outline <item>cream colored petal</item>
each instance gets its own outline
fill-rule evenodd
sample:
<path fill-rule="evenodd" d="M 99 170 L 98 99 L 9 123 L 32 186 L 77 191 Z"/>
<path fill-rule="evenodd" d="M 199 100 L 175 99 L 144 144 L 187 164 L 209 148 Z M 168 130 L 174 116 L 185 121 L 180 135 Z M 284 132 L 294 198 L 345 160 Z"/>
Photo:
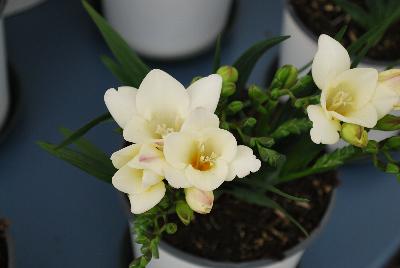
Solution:
<path fill-rule="evenodd" d="M 384 85 L 395 91 L 400 95 L 400 69 L 391 69 L 379 73 L 379 77 L 378 79 L 380 84 Z"/>
<path fill-rule="evenodd" d="M 328 117 L 328 116 L 320 105 L 309 105 L 307 108 L 307 112 L 310 120 L 312 121 L 313 125 L 312 129 L 310 131 L 311 140 L 317 144 L 334 144 L 338 142 L 340 137 L 338 132 L 340 129 L 340 123 L 336 120 Z"/>
<path fill-rule="evenodd" d="M 111 156 L 111 160 L 115 168 L 119 169 L 121 168 L 136 156 L 139 152 L 141 146 L 137 144 L 132 144 L 118 151 L 113 153 Z"/>
<path fill-rule="evenodd" d="M 369 128 L 373 128 L 376 125 L 378 117 L 376 109 L 372 103 L 368 103 L 368 104 L 361 108 L 350 113 L 345 116 L 338 114 L 334 112 L 330 112 L 331 115 L 336 118 L 344 122 L 349 123 L 357 124 L 358 125 Z"/>
<path fill-rule="evenodd" d="M 149 122 L 139 115 L 133 115 L 129 121 L 126 125 L 124 130 L 123 131 L 123 136 L 125 140 L 134 143 L 146 143 L 151 142 L 158 138 L 155 134 Z"/>
<path fill-rule="evenodd" d="M 204 108 L 196 108 L 196 109 L 192 111 L 184 122 L 181 129 L 183 131 L 194 131 L 196 132 L 201 130 L 205 128 L 218 128 L 219 126 L 219 118 L 214 114 L 210 112 Z"/>
<path fill-rule="evenodd" d="M 163 180 L 163 176 L 161 176 L 150 170 L 143 170 L 142 184 L 144 188 L 147 188 L 158 183 Z"/>
<path fill-rule="evenodd" d="M 183 169 L 176 169 L 167 163 L 164 167 L 164 175 L 170 186 L 174 188 L 187 188 L 192 186 L 190 182 L 187 179 L 185 175 L 185 170 Z"/>
<path fill-rule="evenodd" d="M 175 132 L 177 133 L 172 133 L 166 136 L 164 140 L 164 146 L 163 150 L 165 157 L 166 161 L 175 168 L 179 169 L 183 169 L 191 162 L 193 154 L 194 154 L 197 148 L 197 142 L 192 138 L 194 137 L 187 132 Z"/>
<path fill-rule="evenodd" d="M 380 119 L 391 112 L 396 104 L 399 102 L 399 95 L 396 93 L 397 92 L 384 84 L 379 84 L 378 82 L 378 86 L 373 97 L 373 98 L 372 102 L 377 112 L 378 120 Z"/>
<path fill-rule="evenodd" d="M 129 166 L 133 168 L 143 169 L 147 169 L 152 171 L 159 175 L 163 176 L 163 168 L 165 160 L 164 157 L 163 152 L 157 148 L 158 147 L 154 144 L 146 144 L 142 145 L 140 150 L 137 156 L 127 164 Z"/>
<path fill-rule="evenodd" d="M 135 214 L 140 214 L 145 212 L 149 210 L 155 206 L 161 201 L 165 194 L 166 190 L 165 186 L 163 182 L 159 182 L 158 184 L 152 186 L 146 190 L 146 191 L 139 194 L 133 194 L 129 195 L 130 202 L 131 206 L 131 212 Z"/>
<path fill-rule="evenodd" d="M 253 154 L 253 150 L 249 147 L 242 145 L 238 145 L 237 152 L 235 157 L 229 165 L 229 171 L 228 178 L 225 180 L 230 181 L 236 177 L 243 178 L 250 174 L 250 172 L 256 172 L 260 169 L 261 165 L 261 161 Z"/>
<path fill-rule="evenodd" d="M 125 87 L 119 87 L 117 91 L 113 88 L 107 90 L 104 96 L 104 100 L 107 107 L 112 116 L 117 123 L 121 128 L 124 128 L 126 124 L 129 120 L 136 112 L 136 96 L 137 90 L 136 88 L 124 86 Z"/>
<path fill-rule="evenodd" d="M 328 36 L 329 35 L 321 34 L 318 40 L 318 49 L 315 55 L 312 65 L 312 75 L 315 83 L 320 89 L 324 90 L 330 82 L 338 75 L 344 71 L 350 69 L 350 58 L 345 48 L 338 42 L 334 39 Z"/>
<path fill-rule="evenodd" d="M 333 82 L 329 85 L 329 89 L 326 93 L 327 103 L 329 103 L 329 98 L 335 97 L 335 93 L 341 90 L 349 93 L 353 99 L 352 103 L 351 105 L 357 109 L 362 107 L 371 101 L 372 97 L 374 96 L 377 85 L 378 79 L 378 73 L 375 69 L 369 68 L 355 68 L 343 72 L 335 78 Z"/>
<path fill-rule="evenodd" d="M 218 159 L 214 164 L 214 165 L 211 169 L 206 171 L 202 171 L 195 169 L 190 165 L 185 170 L 185 175 L 189 182 L 195 187 L 200 189 L 204 191 L 212 191 L 216 189 L 226 180 L 228 173 L 228 165 L 224 160 Z"/>
<path fill-rule="evenodd" d="M 126 165 L 125 166 L 118 170 L 115 174 L 112 179 L 112 183 L 115 188 L 122 192 L 129 194 L 134 194 L 143 192 L 145 189 L 142 184 L 142 179 L 143 171 L 141 170 L 132 168 Z"/>
<path fill-rule="evenodd" d="M 148 73 L 146 77 L 143 80 L 138 90 L 136 98 L 136 105 L 138 113 L 142 115 L 146 119 L 150 120 L 153 114 L 166 113 L 170 113 L 183 115 L 187 114 L 189 107 L 189 96 L 182 84 L 165 72 L 157 69 L 154 69 Z"/>
<path fill-rule="evenodd" d="M 222 84 L 222 79 L 220 75 L 216 74 L 212 74 L 212 75 L 202 78 L 191 84 L 187 90 L 190 98 L 190 106 L 191 110 L 196 109 L 194 108 L 202 107 L 208 110 L 209 112 L 214 113 L 218 104 L 221 92 Z"/>
<path fill-rule="evenodd" d="M 206 128 L 201 133 L 202 141 L 205 145 L 205 150 L 214 152 L 220 158 L 224 160 L 228 163 L 233 160 L 236 154 L 237 150 L 237 142 L 234 136 L 229 131 L 222 129 L 210 128 Z"/>

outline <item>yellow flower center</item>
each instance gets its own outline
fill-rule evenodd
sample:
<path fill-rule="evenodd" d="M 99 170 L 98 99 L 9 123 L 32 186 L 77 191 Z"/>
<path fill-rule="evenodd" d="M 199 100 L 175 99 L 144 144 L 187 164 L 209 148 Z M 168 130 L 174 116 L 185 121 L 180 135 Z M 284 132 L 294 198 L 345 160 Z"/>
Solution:
<path fill-rule="evenodd" d="M 167 135 L 173 132 L 175 132 L 174 128 L 169 127 L 168 128 L 166 124 L 158 124 L 156 127 L 155 133 L 159 135 L 164 138 Z"/>
<path fill-rule="evenodd" d="M 330 95 L 327 100 L 327 110 L 336 112 L 343 115 L 344 114 L 349 111 L 349 107 L 350 109 L 354 103 L 354 99 L 352 95 L 347 91 L 343 90 L 339 90 L 332 94 Z"/>
<path fill-rule="evenodd" d="M 206 171 L 211 169 L 215 164 L 216 158 L 217 160 L 217 155 L 215 152 L 211 151 L 212 152 L 207 152 L 206 148 L 204 143 L 201 143 L 193 155 L 191 162 L 192 167 L 198 170 L 202 171 Z"/>

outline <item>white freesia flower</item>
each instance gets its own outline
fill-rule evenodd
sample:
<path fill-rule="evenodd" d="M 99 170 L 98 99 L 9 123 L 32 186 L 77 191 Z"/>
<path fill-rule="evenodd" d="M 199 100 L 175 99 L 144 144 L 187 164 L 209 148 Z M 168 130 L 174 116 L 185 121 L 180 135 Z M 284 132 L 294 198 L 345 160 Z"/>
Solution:
<path fill-rule="evenodd" d="M 192 210 L 198 213 L 202 214 L 206 214 L 210 212 L 212 208 L 214 199 L 214 196 L 212 191 L 203 191 L 193 187 L 189 188 L 185 188 L 185 198 L 187 203 Z"/>
<path fill-rule="evenodd" d="M 174 172 L 166 172 L 165 177 L 169 182 L 176 179 L 176 176 L 169 178 L 169 173 L 179 174 L 180 181 L 186 181 L 194 187 L 204 191 L 211 191 L 217 188 L 226 180 L 231 180 L 237 176 L 241 178 L 259 169 L 261 165 L 260 161 L 254 157 L 250 148 L 245 147 L 245 146 L 238 148 L 235 137 L 229 132 L 219 128 L 219 120 L 217 116 L 202 108 L 196 108 L 189 116 L 183 125 L 180 132 L 172 133 L 165 137 L 164 144 L 164 154 L 167 163 Z M 189 188 L 186 184 L 183 188 Z M 247 164 L 243 165 L 242 161 Z"/>
<path fill-rule="evenodd" d="M 142 143 L 155 142 L 162 143 L 162 139 L 170 133 L 179 131 L 188 114 L 197 107 L 202 107 L 213 113 L 217 106 L 221 92 L 222 82 L 222 78 L 216 74 L 200 79 L 191 85 L 187 89 L 174 78 L 161 70 L 156 69 L 149 72 L 140 85 L 139 89 L 128 87 L 120 87 L 118 90 L 112 89 L 107 90 L 104 97 L 106 105 L 116 122 L 124 129 L 123 135 L 126 140 L 135 143 Z"/>
<path fill-rule="evenodd" d="M 383 88 L 387 89 L 386 90 L 390 89 L 394 91 L 397 95 L 397 99 L 398 99 L 397 103 L 395 104 L 395 108 L 398 109 L 400 108 L 399 97 L 400 99 L 400 69 L 391 69 L 379 73 L 378 80 L 378 87 L 382 89 Z"/>
<path fill-rule="evenodd" d="M 340 136 L 335 133 L 341 128 L 338 128 L 338 121 L 356 124 L 365 127 L 370 128 L 374 127 L 379 119 L 391 111 L 397 102 L 397 96 L 393 90 L 388 87 L 379 86 L 378 81 L 378 73 L 375 69 L 369 68 L 358 68 L 350 69 L 350 58 L 345 48 L 338 42 L 332 38 L 326 35 L 320 35 L 318 42 L 318 50 L 313 60 L 312 71 L 313 78 L 317 86 L 322 90 L 321 95 L 321 109 L 317 107 L 311 107 L 308 111 L 310 118 L 313 122 L 313 128 L 310 133 L 313 141 L 332 144 L 338 141 Z"/>
<path fill-rule="evenodd" d="M 111 157 L 111 159 L 114 165 L 118 170 L 113 177 L 112 180 L 114 187 L 123 192 L 128 194 L 130 200 L 132 213 L 139 214 L 147 211 L 159 203 L 164 196 L 166 190 L 163 181 L 162 171 L 161 169 L 163 158 L 162 153 L 153 145 L 141 145 L 133 144 L 122 149 L 114 153 Z"/>

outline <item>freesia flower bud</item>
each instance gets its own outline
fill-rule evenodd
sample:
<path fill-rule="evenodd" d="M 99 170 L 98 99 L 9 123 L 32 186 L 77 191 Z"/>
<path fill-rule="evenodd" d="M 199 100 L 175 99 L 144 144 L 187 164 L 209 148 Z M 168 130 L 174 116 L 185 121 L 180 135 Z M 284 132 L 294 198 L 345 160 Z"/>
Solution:
<path fill-rule="evenodd" d="M 364 130 L 364 127 L 355 124 L 347 123 L 343 123 L 342 126 L 341 133 L 341 137 L 348 143 L 358 147 L 366 147 L 368 143 L 368 134 L 366 130 Z"/>
<path fill-rule="evenodd" d="M 285 88 L 287 89 L 292 87 L 297 82 L 297 78 L 298 74 L 297 68 L 292 65 L 284 65 L 284 66 L 278 69 L 276 73 L 272 82 L 272 88 Z"/>
<path fill-rule="evenodd" d="M 224 97 L 228 97 L 232 95 L 236 92 L 236 84 L 233 82 L 223 82 L 222 89 L 222 93 L 220 94 Z"/>
<path fill-rule="evenodd" d="M 248 90 L 248 94 L 250 98 L 251 99 L 256 102 L 261 104 L 262 103 L 268 99 L 267 94 L 259 87 L 255 85 L 251 85 Z"/>
<path fill-rule="evenodd" d="M 193 187 L 189 188 L 185 188 L 185 195 L 187 204 L 189 205 L 191 209 L 198 213 L 202 214 L 206 214 L 210 212 L 212 208 L 214 199 L 214 196 L 212 191 L 203 191 Z"/>
<path fill-rule="evenodd" d="M 233 83 L 237 82 L 238 78 L 238 72 L 236 68 L 231 66 L 222 66 L 217 70 L 217 74 L 219 74 L 222 78 L 224 82 L 233 82 Z"/>
<path fill-rule="evenodd" d="M 191 222 L 194 217 L 194 215 L 193 211 L 185 201 L 178 201 L 176 205 L 176 212 L 179 218 L 183 224 L 187 225 Z"/>

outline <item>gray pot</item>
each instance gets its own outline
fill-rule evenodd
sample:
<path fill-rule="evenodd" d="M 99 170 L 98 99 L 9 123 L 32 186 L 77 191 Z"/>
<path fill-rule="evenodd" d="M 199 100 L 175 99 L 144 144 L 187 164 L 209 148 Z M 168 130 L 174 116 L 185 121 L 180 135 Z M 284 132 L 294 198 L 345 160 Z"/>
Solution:
<path fill-rule="evenodd" d="M 175 248 L 162 241 L 160 243 L 159 253 L 160 257 L 159 259 L 153 259 L 147 267 L 148 268 L 226 268 L 292 268 L 296 267 L 309 244 L 318 236 L 321 230 L 327 223 L 335 202 L 336 190 L 334 190 L 329 204 L 324 216 L 321 220 L 320 225 L 312 232 L 308 238 L 304 240 L 299 244 L 284 253 L 285 257 L 284 259 L 279 261 L 267 259 L 261 260 L 238 263 L 222 262 L 217 262 L 196 256 L 190 254 Z M 134 235 L 131 231 L 131 237 L 134 247 L 134 256 L 140 255 L 140 245 L 135 243 Z M 129 212 L 129 204 L 126 203 Z M 130 220 L 130 226 L 134 223 Z"/>

